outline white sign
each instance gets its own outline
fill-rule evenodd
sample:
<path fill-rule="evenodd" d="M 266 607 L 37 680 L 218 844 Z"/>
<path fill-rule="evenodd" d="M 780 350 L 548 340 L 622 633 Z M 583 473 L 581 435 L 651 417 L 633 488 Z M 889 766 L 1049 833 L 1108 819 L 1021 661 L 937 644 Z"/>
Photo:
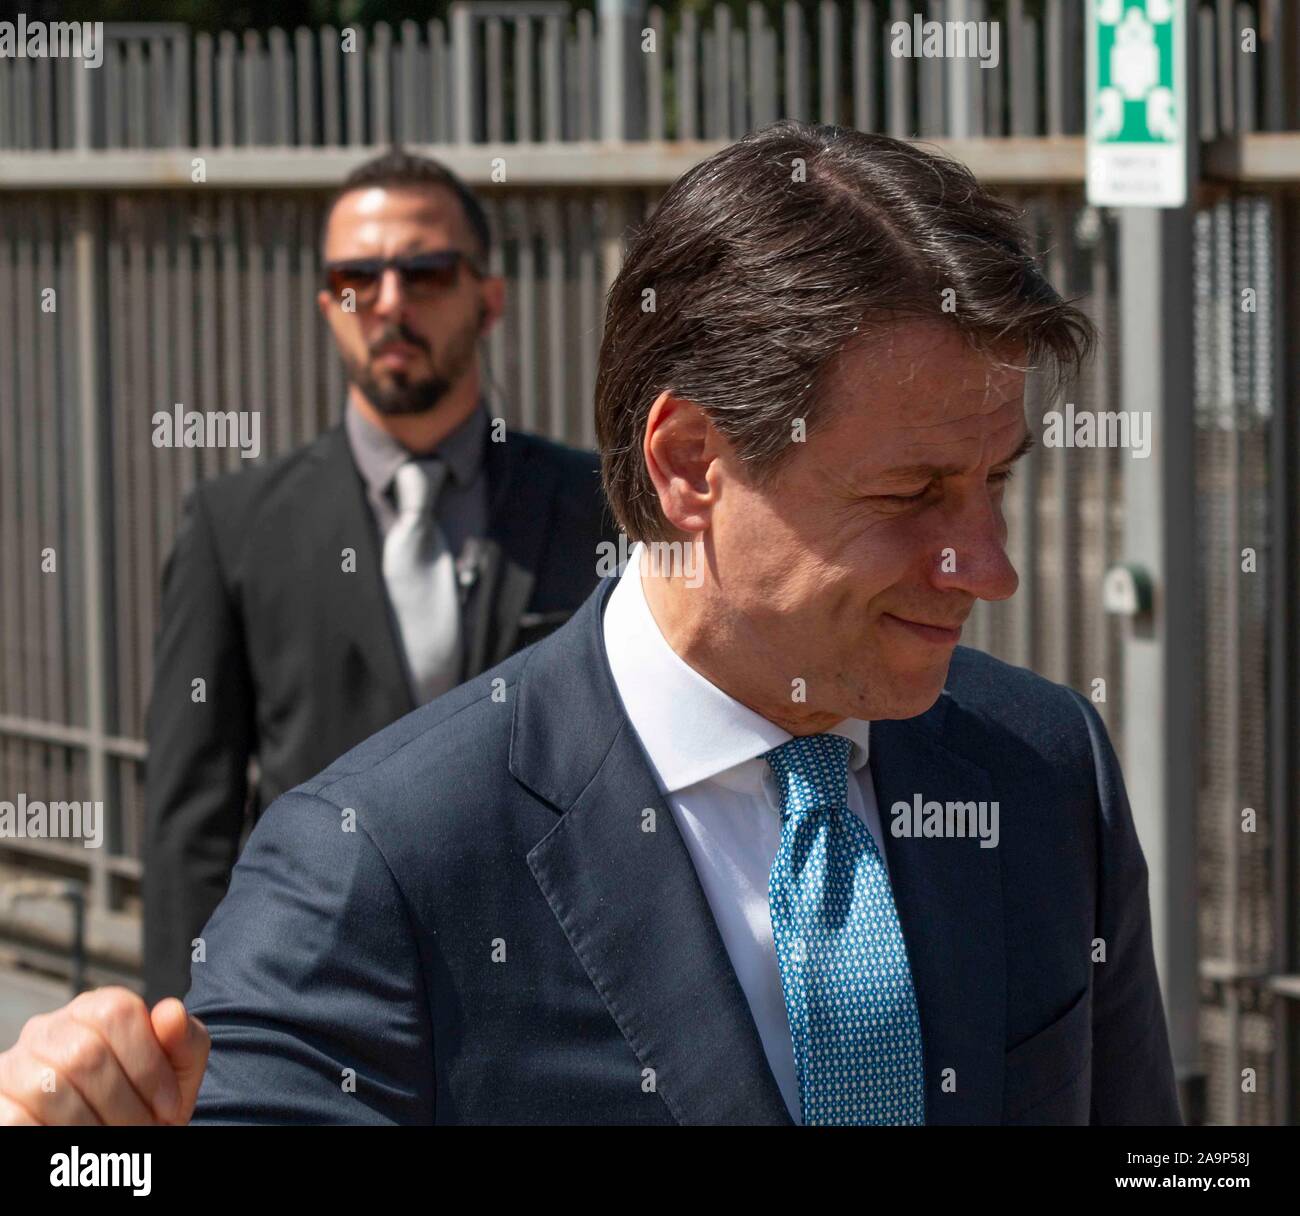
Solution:
<path fill-rule="evenodd" d="M 1189 121 L 1186 72 L 1186 0 L 1087 0 L 1087 201 L 1094 206 L 1181 207 L 1187 202 L 1188 180 L 1187 143 Z"/>

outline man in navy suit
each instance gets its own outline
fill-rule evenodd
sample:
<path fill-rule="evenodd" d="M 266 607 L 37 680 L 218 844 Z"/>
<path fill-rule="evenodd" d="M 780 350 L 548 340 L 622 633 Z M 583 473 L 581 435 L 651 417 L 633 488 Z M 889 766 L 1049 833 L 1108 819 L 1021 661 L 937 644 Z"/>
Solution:
<path fill-rule="evenodd" d="M 0 1113 L 15 1121 L 148 1118 L 203 1123 L 1179 1123 L 1179 1110 L 1151 942 L 1145 867 L 1115 756 L 1097 713 L 1080 694 L 956 644 L 972 604 L 1015 593 L 1000 501 L 1016 460 L 1033 442 L 1023 403 L 1027 366 L 1065 375 L 1087 357 L 1091 328 L 1041 277 L 1009 210 L 956 165 L 882 136 L 781 123 L 724 150 L 677 181 L 637 237 L 609 297 L 597 392 L 603 482 L 635 551 L 560 630 L 380 732 L 274 803 L 260 819 L 212 921 L 185 1009 L 102 989 L 39 1022 L 0 1063 Z M 114 1027 L 124 1085 L 102 1067 L 61 1108 L 29 1083 L 41 1060 L 70 1057 L 86 1024 Z"/>

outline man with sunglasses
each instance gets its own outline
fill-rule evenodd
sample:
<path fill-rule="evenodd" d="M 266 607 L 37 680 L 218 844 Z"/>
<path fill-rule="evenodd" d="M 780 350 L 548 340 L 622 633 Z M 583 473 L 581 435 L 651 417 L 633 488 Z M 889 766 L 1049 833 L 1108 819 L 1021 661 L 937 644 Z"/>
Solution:
<path fill-rule="evenodd" d="M 482 207 L 458 178 L 436 162 L 395 149 L 361 166 L 346 179 L 326 215 L 319 303 L 350 382 L 343 421 L 312 443 L 267 466 L 202 484 L 191 499 L 166 571 L 149 720 L 144 863 L 146 989 L 151 1001 L 188 991 L 192 968 L 206 961 L 200 931 L 223 895 L 244 834 L 264 807 L 381 727 L 531 644 L 563 622 L 595 586 L 597 543 L 617 536 L 603 505 L 597 457 L 507 429 L 491 417 L 481 389 L 478 341 L 502 317 L 506 283 L 486 270 L 491 235 Z M 259 769 L 251 798 L 247 773 L 254 758 Z"/>

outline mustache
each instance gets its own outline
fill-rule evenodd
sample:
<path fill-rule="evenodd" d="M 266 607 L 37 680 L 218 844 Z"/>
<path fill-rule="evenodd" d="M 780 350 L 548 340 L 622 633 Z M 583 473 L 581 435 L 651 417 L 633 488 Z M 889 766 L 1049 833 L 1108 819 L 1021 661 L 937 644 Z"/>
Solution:
<path fill-rule="evenodd" d="M 421 336 L 406 326 L 399 323 L 395 323 L 386 326 L 380 333 L 369 345 L 369 352 L 373 355 L 382 347 L 390 342 L 400 341 L 430 353 L 429 343 Z"/>

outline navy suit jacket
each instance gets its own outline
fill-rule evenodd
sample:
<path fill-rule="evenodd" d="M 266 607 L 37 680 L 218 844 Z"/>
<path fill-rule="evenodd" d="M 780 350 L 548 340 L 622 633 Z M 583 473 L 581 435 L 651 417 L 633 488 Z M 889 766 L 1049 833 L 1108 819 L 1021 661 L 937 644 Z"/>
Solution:
<path fill-rule="evenodd" d="M 692 862 L 617 696 L 603 647 L 602 609 L 614 580 L 606 578 L 565 626 L 489 671 L 387 727 L 275 802 L 261 816 L 205 933 L 207 961 L 194 963 L 187 1005 L 213 1036 L 194 1123 L 498 1123 L 789 1124 L 789 1117 Z M 1150 934 L 1146 873 L 1117 762 L 1097 712 L 1079 694 L 973 650 L 957 648 L 943 695 L 923 716 L 873 723 L 870 766 L 884 822 L 895 801 L 999 801 L 1000 841 L 885 836 L 889 868 L 920 1007 L 928 1124 L 1169 1124 L 1181 1121 Z"/>

